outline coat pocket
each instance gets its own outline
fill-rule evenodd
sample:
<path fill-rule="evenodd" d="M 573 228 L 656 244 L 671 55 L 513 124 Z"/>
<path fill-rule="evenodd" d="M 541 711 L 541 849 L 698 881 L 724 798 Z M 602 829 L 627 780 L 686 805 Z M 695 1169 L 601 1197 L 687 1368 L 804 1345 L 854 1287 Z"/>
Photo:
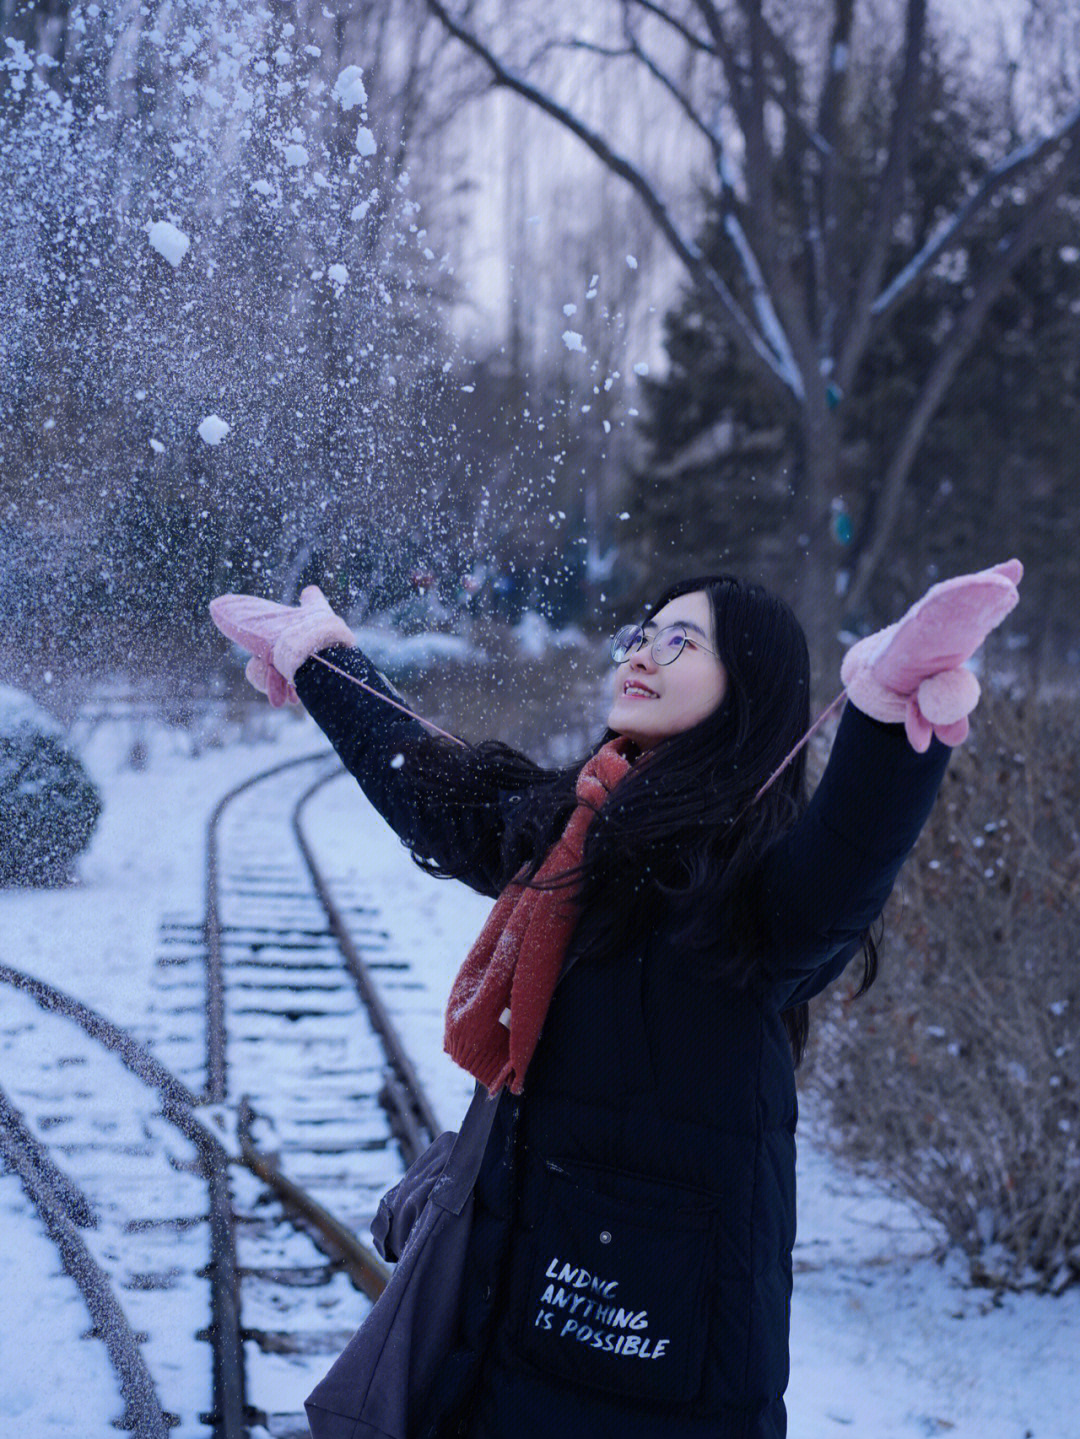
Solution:
<path fill-rule="evenodd" d="M 710 1196 L 653 1179 L 569 1161 L 545 1161 L 543 1203 L 515 1262 L 516 1344 L 521 1357 L 547 1374 L 629 1399 L 675 1404 L 691 1401 L 701 1390 L 707 1336 L 704 1310 L 705 1288 L 713 1260 L 716 1201 Z"/>

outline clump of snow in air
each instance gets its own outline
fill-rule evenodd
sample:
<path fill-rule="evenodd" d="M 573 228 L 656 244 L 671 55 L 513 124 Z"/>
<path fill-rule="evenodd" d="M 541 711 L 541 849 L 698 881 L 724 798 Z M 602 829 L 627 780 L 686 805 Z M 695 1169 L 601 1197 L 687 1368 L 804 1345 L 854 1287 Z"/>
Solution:
<path fill-rule="evenodd" d="M 363 72 L 360 66 L 351 65 L 344 68 L 338 76 L 331 93 L 333 98 L 337 100 L 342 110 L 347 111 L 357 106 L 366 107 L 368 100 L 366 89 L 363 82 Z"/>
<path fill-rule="evenodd" d="M 567 303 L 561 308 L 565 317 L 571 317 L 577 313 L 577 305 L 573 303 Z"/>
<path fill-rule="evenodd" d="M 160 220 L 149 225 L 147 234 L 150 245 L 160 255 L 175 269 L 179 267 L 190 247 L 191 241 L 185 233 L 169 221 Z"/>
<path fill-rule="evenodd" d="M 579 333 L 571 330 L 567 330 L 562 333 L 562 340 L 568 350 L 576 352 L 585 353 L 585 346 L 583 342 L 583 336 Z"/>
<path fill-rule="evenodd" d="M 649 375 L 649 366 L 647 362 L 639 362 L 634 364 L 633 369 L 635 374 L 643 377 Z"/>
<path fill-rule="evenodd" d="M 231 428 L 230 424 L 215 414 L 211 414 L 205 417 L 198 426 L 198 433 L 201 439 L 209 446 L 217 446 L 228 434 Z"/>
<path fill-rule="evenodd" d="M 377 149 L 376 143 L 371 130 L 364 126 L 360 126 L 357 131 L 356 142 L 356 149 L 361 157 L 369 157 L 375 154 Z"/>
<path fill-rule="evenodd" d="M 632 255 L 628 254 L 626 257 L 626 261 L 627 265 L 630 269 L 635 270 L 638 268 L 638 260 Z"/>
<path fill-rule="evenodd" d="M 405 762 L 403 753 L 396 753 L 389 762 L 391 768 L 396 770 L 402 768 Z"/>
<path fill-rule="evenodd" d="M 342 263 L 335 263 L 328 267 L 326 273 L 327 278 L 340 292 L 349 284 L 349 273 L 346 265 Z"/>
<path fill-rule="evenodd" d="M 309 161 L 309 151 L 302 145 L 294 143 L 286 146 L 283 152 L 283 157 L 287 165 L 297 168 L 305 167 Z"/>
<path fill-rule="evenodd" d="M 151 438 L 149 442 L 150 447 L 155 454 L 161 454 L 165 452 L 165 445 L 155 438 Z"/>

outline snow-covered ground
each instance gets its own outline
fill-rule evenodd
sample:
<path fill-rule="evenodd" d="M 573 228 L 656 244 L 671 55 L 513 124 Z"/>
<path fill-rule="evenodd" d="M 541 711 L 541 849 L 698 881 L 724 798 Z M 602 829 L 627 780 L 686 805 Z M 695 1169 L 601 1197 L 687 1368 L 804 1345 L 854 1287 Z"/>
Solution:
<path fill-rule="evenodd" d="M 799 1145 L 799 1230 L 792 1321 L 792 1371 L 787 1395 L 792 1439 L 821 1439 L 846 1432 L 881 1439 L 947 1434 L 957 1439 L 1076 1439 L 1080 1424 L 1080 1291 L 1059 1297 L 1007 1296 L 995 1305 L 987 1291 L 967 1289 L 959 1255 L 939 1264 L 929 1257 L 940 1238 L 927 1216 L 840 1169 L 813 1141 L 813 1116 L 805 1105 Z M 183 732 L 144 726 L 149 752 L 146 768 L 135 772 L 125 762 L 133 735 L 123 723 L 99 727 L 86 744 L 82 759 L 104 795 L 104 811 L 91 847 L 78 863 L 79 883 L 56 891 L 0 891 L 4 960 L 65 989 L 120 1023 L 139 1030 L 150 1000 L 159 925 L 164 915 L 202 911 L 204 826 L 217 798 L 249 774 L 326 745 L 314 722 L 297 712 L 267 713 L 264 740 L 242 745 L 231 731 L 226 744 L 191 759 Z M 0 1309 L 0 1432 L 41 1439 L 49 1435 L 104 1436 L 123 1406 L 102 1344 L 85 1337 L 91 1321 L 13 1175 L 0 1173 L 0 1227 L 5 1237 L 4 1301 Z M 488 910 L 488 900 L 420 873 L 350 779 L 328 784 L 308 806 L 304 823 L 328 872 L 377 891 L 393 926 L 395 944 L 419 966 L 432 996 L 410 1019 L 406 1036 L 442 1124 L 455 1128 L 473 1086 L 441 1052 L 441 1007 L 457 968 Z M 16 1001 L 4 990 L 0 1004 L 11 1015 Z"/>

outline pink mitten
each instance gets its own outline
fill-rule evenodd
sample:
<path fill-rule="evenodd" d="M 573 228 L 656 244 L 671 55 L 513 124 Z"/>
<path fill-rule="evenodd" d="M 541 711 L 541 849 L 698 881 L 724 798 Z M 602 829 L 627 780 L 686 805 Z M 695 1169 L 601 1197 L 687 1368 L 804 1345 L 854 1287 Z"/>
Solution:
<path fill-rule="evenodd" d="M 293 685 L 285 681 L 273 664 L 252 655 L 245 668 L 245 677 L 255 688 L 268 697 L 270 704 L 274 707 L 281 707 L 285 704 L 300 704 L 299 697 Z"/>
<path fill-rule="evenodd" d="M 989 569 L 937 583 L 896 623 L 855 643 L 847 652 L 841 665 L 841 678 L 851 702 L 866 714 L 889 723 L 903 721 L 908 738 L 916 752 L 926 752 L 933 734 L 952 747 L 964 741 L 969 731 L 968 718 L 981 693 L 977 677 L 963 665 L 1018 602 L 1017 586 L 1024 573 L 1021 561 L 1014 559 Z"/>
<path fill-rule="evenodd" d="M 306 586 L 301 594 L 299 606 L 289 606 L 243 594 L 226 594 L 213 599 L 209 607 L 212 620 L 225 636 L 253 654 L 245 670 L 246 679 L 278 708 L 285 703 L 300 703 L 291 679 L 302 660 L 319 649 L 335 643 L 355 645 L 355 639 L 348 627 L 332 610 L 317 586 Z"/>
<path fill-rule="evenodd" d="M 309 585 L 301 592 L 299 609 L 291 623 L 283 629 L 274 642 L 272 654 L 273 666 L 284 680 L 291 685 L 297 668 L 311 655 L 324 648 L 338 644 L 355 646 L 356 639 L 349 627 L 332 609 L 317 585 Z"/>
<path fill-rule="evenodd" d="M 245 670 L 246 679 L 258 690 L 266 695 L 274 707 L 281 707 L 285 702 L 300 703 L 296 692 L 272 666 L 273 644 L 280 635 L 300 614 L 299 607 L 287 606 L 257 597 L 243 594 L 224 594 L 210 601 L 209 610 L 213 622 L 226 637 L 253 655 Z"/>

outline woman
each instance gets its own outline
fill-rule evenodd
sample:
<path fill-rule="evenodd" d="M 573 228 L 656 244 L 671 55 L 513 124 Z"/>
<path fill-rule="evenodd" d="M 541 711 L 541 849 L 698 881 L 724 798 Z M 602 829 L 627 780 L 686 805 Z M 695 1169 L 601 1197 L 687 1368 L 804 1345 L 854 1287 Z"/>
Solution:
<path fill-rule="evenodd" d="M 410 1439 L 635 1439 L 782 1439 L 795 1221 L 796 1067 L 807 1038 L 807 1004 L 863 949 L 862 993 L 874 979 L 876 954 L 870 931 L 933 805 L 951 750 L 965 735 L 978 684 L 960 664 L 1014 605 L 1022 566 L 1015 562 L 937 586 L 897 625 L 852 647 L 842 671 L 849 697 L 825 772 L 808 804 L 804 749 L 776 776 L 774 772 L 808 728 L 809 662 L 804 633 L 788 606 L 762 588 L 727 575 L 686 580 L 661 594 L 643 624 L 618 634 L 608 730 L 582 763 L 551 772 L 496 741 L 461 747 L 350 682 L 349 674 L 398 701 L 316 590 L 286 616 L 273 606 L 248 676 L 277 702 L 299 697 L 371 800 L 429 872 L 456 878 L 499 900 L 456 981 L 447 1010 L 446 1049 L 479 1079 L 474 1108 L 498 1097 L 480 1163 L 458 1324 L 409 1421 Z"/>

